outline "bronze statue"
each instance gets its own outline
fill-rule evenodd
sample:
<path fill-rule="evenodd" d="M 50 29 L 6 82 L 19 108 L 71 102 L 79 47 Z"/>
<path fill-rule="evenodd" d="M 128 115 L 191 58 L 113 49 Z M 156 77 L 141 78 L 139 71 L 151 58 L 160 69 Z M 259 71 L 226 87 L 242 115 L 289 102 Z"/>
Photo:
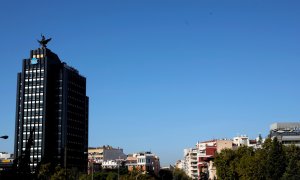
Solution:
<path fill-rule="evenodd" d="M 53 38 L 46 39 L 44 35 L 41 34 L 42 39 L 40 40 L 38 40 L 38 41 L 42 47 L 46 48 L 47 46 L 46 47 L 47 43 Z"/>

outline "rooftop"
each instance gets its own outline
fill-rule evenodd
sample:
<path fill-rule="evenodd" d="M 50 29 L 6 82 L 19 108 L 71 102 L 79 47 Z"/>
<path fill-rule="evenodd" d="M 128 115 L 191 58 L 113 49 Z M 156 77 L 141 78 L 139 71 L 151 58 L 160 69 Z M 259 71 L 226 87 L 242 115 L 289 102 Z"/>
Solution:
<path fill-rule="evenodd" d="M 293 130 L 300 129 L 300 122 L 279 122 L 271 124 L 270 129 L 273 130 Z"/>

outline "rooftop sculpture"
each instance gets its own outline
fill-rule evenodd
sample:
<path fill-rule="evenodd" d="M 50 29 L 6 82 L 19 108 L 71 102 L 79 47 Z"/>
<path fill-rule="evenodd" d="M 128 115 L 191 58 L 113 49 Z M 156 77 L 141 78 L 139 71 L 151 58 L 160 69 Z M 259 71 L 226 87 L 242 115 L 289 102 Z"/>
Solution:
<path fill-rule="evenodd" d="M 46 39 L 44 35 L 41 35 L 42 39 L 37 41 L 40 43 L 41 47 L 46 48 L 47 47 L 47 43 L 53 38 Z"/>

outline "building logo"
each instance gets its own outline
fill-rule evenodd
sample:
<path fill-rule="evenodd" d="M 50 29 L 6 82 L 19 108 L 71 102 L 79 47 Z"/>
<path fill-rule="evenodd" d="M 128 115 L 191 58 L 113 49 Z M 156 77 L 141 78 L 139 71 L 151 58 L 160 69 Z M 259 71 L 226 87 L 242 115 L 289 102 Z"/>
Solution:
<path fill-rule="evenodd" d="M 31 60 L 31 64 L 37 64 L 38 63 L 38 59 L 36 58 L 32 58 Z"/>

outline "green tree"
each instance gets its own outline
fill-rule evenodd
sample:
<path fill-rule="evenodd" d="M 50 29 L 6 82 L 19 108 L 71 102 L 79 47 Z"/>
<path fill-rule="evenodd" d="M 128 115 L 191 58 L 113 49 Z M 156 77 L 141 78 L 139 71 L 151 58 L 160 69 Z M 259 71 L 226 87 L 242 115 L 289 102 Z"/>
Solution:
<path fill-rule="evenodd" d="M 171 170 L 165 169 L 161 169 L 159 172 L 159 179 L 162 180 L 172 180 L 173 178 L 173 174 Z"/>
<path fill-rule="evenodd" d="M 293 157 L 293 159 L 297 159 L 300 160 L 300 147 L 294 145 L 290 145 L 288 146 L 283 146 L 286 156 L 287 162 L 289 162 Z"/>
<path fill-rule="evenodd" d="M 106 179 L 108 175 L 108 173 L 102 172 L 97 172 L 95 173 L 94 174 L 94 179 L 97 180 L 106 180 Z"/>
<path fill-rule="evenodd" d="M 72 174 L 72 171 L 68 169 L 63 168 L 59 166 L 58 165 L 55 169 L 55 171 L 53 175 L 51 176 L 51 180 L 63 180 L 67 179 L 70 180 L 74 180 L 76 179 L 76 175 L 75 177 L 73 172 Z"/>
<path fill-rule="evenodd" d="M 272 139 L 271 138 L 267 138 L 264 142 L 262 146 L 263 149 L 267 150 L 271 149 L 272 143 Z"/>
<path fill-rule="evenodd" d="M 285 173 L 283 175 L 282 179 L 287 180 L 295 180 L 300 179 L 300 148 L 294 145 L 289 145 L 291 146 L 285 146 L 284 148 L 286 156 L 287 161 L 287 165 Z"/>
<path fill-rule="evenodd" d="M 263 139 L 261 135 L 262 134 L 259 134 L 257 144 L 261 145 L 263 143 Z"/>
<path fill-rule="evenodd" d="M 215 159 L 214 162 L 216 167 L 217 173 L 217 177 L 220 179 L 230 179 L 235 180 L 233 179 L 238 179 L 237 166 L 238 161 L 237 160 L 236 158 L 237 156 L 235 151 L 230 149 L 224 149 L 219 153 L 217 154 Z"/>
<path fill-rule="evenodd" d="M 275 137 L 272 142 L 271 146 L 268 146 L 266 150 L 267 150 L 267 154 L 266 161 L 267 159 L 266 166 L 266 177 L 267 179 L 276 180 L 281 178 L 285 171 L 286 166 L 285 155 L 284 151 L 283 150 L 282 144 L 278 142 L 277 138 Z"/>
<path fill-rule="evenodd" d="M 215 160 L 214 160 L 217 172 L 218 179 L 242 179 L 273 180 L 280 180 L 278 179 L 286 180 L 293 180 L 300 179 L 300 148 L 294 145 L 288 146 L 283 146 L 276 138 L 272 139 L 268 138 L 262 145 L 262 148 L 254 150 L 254 149 L 247 147 L 240 147 L 236 150 L 226 149 L 217 154 Z"/>
<path fill-rule="evenodd" d="M 118 178 L 118 174 L 114 172 L 109 172 L 106 178 L 106 180 L 117 180 Z"/>
<path fill-rule="evenodd" d="M 119 167 L 119 173 L 120 175 L 124 175 L 128 174 L 128 168 L 125 163 L 126 162 L 122 162 L 120 166 Z"/>
<path fill-rule="evenodd" d="M 92 177 L 88 177 L 90 176 L 86 173 L 81 173 L 79 176 L 79 180 L 90 180 L 91 178 Z"/>
<path fill-rule="evenodd" d="M 296 157 L 292 157 L 289 162 L 285 172 L 284 173 L 282 179 L 285 180 L 299 180 L 300 178 L 300 162 Z"/>
<path fill-rule="evenodd" d="M 45 163 L 47 164 L 43 164 L 39 165 L 37 173 L 37 178 L 41 180 L 49 180 L 51 177 L 53 173 L 53 169 L 51 163 Z"/>
<path fill-rule="evenodd" d="M 249 177 L 253 177 L 253 174 L 252 174 L 254 170 L 254 167 L 252 165 L 254 160 L 254 156 L 248 155 L 243 155 L 245 156 L 241 157 L 238 163 L 237 167 L 237 171 L 239 175 L 239 178 L 243 180 L 244 179 L 252 179 Z"/>
<path fill-rule="evenodd" d="M 267 154 L 266 150 L 262 149 L 259 149 L 255 151 L 255 154 L 252 160 L 249 165 L 249 166 L 253 167 L 250 169 L 253 169 L 252 176 L 250 176 L 250 179 L 256 179 L 261 180 L 266 179 L 266 169 L 267 159 L 266 161 Z"/>
<path fill-rule="evenodd" d="M 186 173 L 182 170 L 177 168 L 176 167 L 173 173 L 173 176 L 174 180 L 189 180 L 192 179 L 188 177 Z"/>
<path fill-rule="evenodd" d="M 63 168 L 62 168 L 59 166 L 58 165 L 55 169 L 55 171 L 53 175 L 51 176 L 51 180 L 65 180 L 67 176 L 67 171 Z"/>
<path fill-rule="evenodd" d="M 240 158 L 238 163 L 237 170 L 239 175 L 239 179 L 245 180 L 248 179 L 255 179 L 259 180 L 261 179 L 265 179 L 265 158 L 266 154 L 264 150 L 257 150 L 255 151 L 251 148 L 249 148 L 248 152 L 244 152 L 246 153 Z"/>
<path fill-rule="evenodd" d="M 155 180 L 155 177 L 151 176 L 153 175 L 145 174 L 139 174 L 139 175 L 135 177 L 135 179 L 140 180 Z"/>

